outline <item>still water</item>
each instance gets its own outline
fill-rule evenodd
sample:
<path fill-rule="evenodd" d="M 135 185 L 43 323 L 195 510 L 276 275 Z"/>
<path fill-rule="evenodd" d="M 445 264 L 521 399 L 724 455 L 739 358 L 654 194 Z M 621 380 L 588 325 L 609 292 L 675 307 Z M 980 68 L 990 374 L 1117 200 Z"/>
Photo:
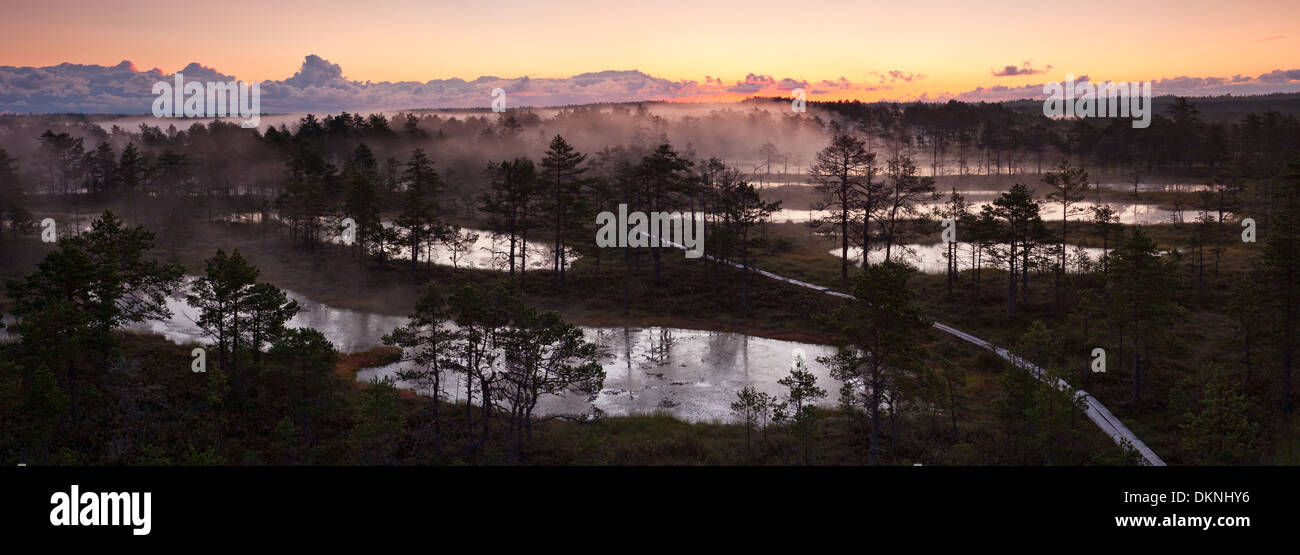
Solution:
<path fill-rule="evenodd" d="M 818 385 L 827 390 L 826 406 L 835 404 L 840 383 L 830 377 L 828 369 L 814 359 L 834 353 L 830 346 L 769 339 L 736 333 L 657 327 L 583 327 L 585 337 L 600 347 L 599 361 L 607 373 L 603 389 L 593 398 L 573 394 L 543 399 L 536 411 L 540 414 L 577 414 L 590 412 L 593 406 L 611 415 L 664 412 L 688 421 L 721 421 L 731 419 L 729 406 L 740 389 L 747 386 L 775 395 L 783 389 L 776 382 L 789 373 L 795 348 L 805 351 L 807 368 L 818 377 Z M 286 289 L 286 294 L 300 304 L 303 310 L 289 322 L 289 327 L 310 327 L 323 333 L 341 352 L 356 352 L 382 345 L 381 337 L 407 321 L 402 317 L 328 306 Z M 200 314 L 181 297 L 168 300 L 172 318 L 135 324 L 128 329 L 159 334 L 176 343 L 210 343 L 195 323 Z M 406 362 L 359 371 L 357 380 L 393 376 Z M 447 399 L 464 399 L 463 384 L 457 375 L 448 375 L 443 384 Z"/>
<path fill-rule="evenodd" d="M 1109 204 L 1122 224 L 1127 225 L 1140 224 L 1144 225 L 1173 223 L 1179 220 L 1180 214 L 1173 210 L 1162 208 L 1158 204 L 1141 203 L 1109 202 L 1104 204 Z M 780 223 L 803 223 L 832 216 L 831 212 L 826 210 L 784 209 L 774 211 L 769 220 Z M 1087 222 L 1091 217 L 1090 209 L 1098 204 L 1089 200 L 1072 204 L 1070 222 Z M 1045 222 L 1060 222 L 1063 210 L 1059 204 L 1042 202 L 1039 214 Z M 918 203 L 918 210 L 925 214 L 930 214 L 935 210 L 945 210 L 943 202 L 928 202 Z M 968 212 L 977 214 L 983 206 L 992 203 L 991 199 L 987 201 L 967 198 L 972 205 Z M 1192 221 L 1197 213 L 1192 210 L 1184 210 L 1181 216 L 1183 221 Z"/>
<path fill-rule="evenodd" d="M 911 243 L 892 246 L 890 254 L 891 260 L 905 262 L 915 267 L 921 272 L 931 274 L 942 274 L 947 272 L 947 245 L 943 243 L 924 244 Z M 967 243 L 958 243 L 956 256 L 961 270 L 966 270 L 971 267 L 972 245 Z M 877 264 L 885 260 L 883 245 L 873 245 L 873 249 L 869 254 L 869 263 Z M 985 252 L 981 259 L 981 267 L 998 268 L 1005 267 L 1005 263 L 996 259 Z M 1078 247 L 1067 244 L 1067 268 L 1075 269 Z M 1087 247 L 1083 249 L 1090 261 L 1095 262 L 1100 260 L 1103 253 L 1103 248 Z M 848 254 L 850 261 L 856 263 L 861 261 L 862 248 L 858 247 L 850 247 Z M 834 248 L 827 252 L 836 257 L 842 256 L 840 248 Z M 993 248 L 1006 250 L 1007 244 L 996 244 Z"/>

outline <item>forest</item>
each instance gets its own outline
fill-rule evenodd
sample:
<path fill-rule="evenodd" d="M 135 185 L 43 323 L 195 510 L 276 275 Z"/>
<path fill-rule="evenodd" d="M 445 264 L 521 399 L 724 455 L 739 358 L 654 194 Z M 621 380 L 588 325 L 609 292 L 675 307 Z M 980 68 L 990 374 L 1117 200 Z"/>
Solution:
<path fill-rule="evenodd" d="M 263 130 L 217 120 L 167 124 L 131 117 L 0 115 L 0 313 L 0 459 L 4 464 L 127 465 L 394 465 L 491 464 L 586 465 L 1140 465 L 1133 445 L 1118 445 L 1089 421 L 1078 390 L 1090 392 L 1169 465 L 1286 465 L 1300 463 L 1294 378 L 1300 313 L 1300 95 L 1234 98 L 1158 98 L 1151 127 L 1133 130 L 1126 119 L 1046 119 L 1033 103 L 912 103 L 810 102 L 806 113 L 791 112 L 788 100 L 760 98 L 726 105 L 639 103 L 493 111 L 455 110 L 269 117 Z M 644 327 L 703 330 L 827 347 L 822 354 L 794 353 L 776 381 L 731 387 L 719 405 L 727 418 L 685 419 L 670 406 L 606 414 L 601 401 L 615 395 L 606 345 L 589 330 Z M 667 246 L 597 247 L 595 214 L 621 205 L 703 219 L 705 257 L 691 260 Z M 403 318 L 370 348 L 344 353 L 325 331 L 291 323 L 305 310 L 297 293 L 322 304 Z M 174 319 L 178 303 L 193 308 L 197 341 L 177 342 L 147 330 L 148 323 Z M 1042 368 L 1043 375 L 935 329 L 936 322 L 975 334 Z M 942 271 L 921 268 L 921 252 L 937 252 Z M 359 380 L 358 372 L 395 367 L 390 376 Z"/>

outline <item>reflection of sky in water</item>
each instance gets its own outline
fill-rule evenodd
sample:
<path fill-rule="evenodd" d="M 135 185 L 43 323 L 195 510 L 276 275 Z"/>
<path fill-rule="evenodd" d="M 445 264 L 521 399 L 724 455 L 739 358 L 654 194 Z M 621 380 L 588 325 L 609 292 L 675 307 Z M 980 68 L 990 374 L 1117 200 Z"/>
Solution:
<path fill-rule="evenodd" d="M 1196 192 L 1208 190 L 1211 188 L 1209 184 L 1190 184 L 1186 183 L 1174 184 L 1163 184 L 1139 183 L 1138 188 L 1139 192 Z M 1106 189 L 1124 191 L 1133 191 L 1133 183 L 1114 183 L 1108 182 L 1099 184 L 1101 188 Z M 1092 187 L 1096 187 L 1095 183 Z"/>
<path fill-rule="evenodd" d="M 586 338 L 600 346 L 600 361 L 607 374 L 603 389 L 591 403 L 585 396 L 571 395 L 544 398 L 537 410 L 539 414 L 575 414 L 588 412 L 593 404 L 609 414 L 649 413 L 661 410 L 690 421 L 728 420 L 732 418 L 729 406 L 740 389 L 747 386 L 775 395 L 783 389 L 775 382 L 789 373 L 795 347 L 806 351 L 807 368 L 818 376 L 818 385 L 828 391 L 824 404 L 835 405 L 840 384 L 829 377 L 829 370 L 814 359 L 834 353 L 833 347 L 754 337 L 736 333 L 665 328 L 583 328 Z M 288 325 L 292 327 L 309 327 L 320 331 L 342 352 L 355 352 L 382 345 L 381 337 L 406 322 L 407 318 L 332 307 L 313 301 L 291 291 L 285 291 L 304 308 Z M 199 312 L 181 299 L 173 298 L 167 302 L 174 315 L 165 321 L 149 321 L 129 327 L 134 330 L 159 334 L 178 344 L 210 342 L 193 323 Z M 463 383 L 458 375 L 450 374 L 443 383 L 448 399 L 464 399 Z M 374 376 L 390 376 L 402 363 L 359 371 L 357 379 L 365 381 Z"/>
<path fill-rule="evenodd" d="M 783 391 L 776 381 L 789 373 L 795 348 L 805 349 L 808 369 L 818 377 L 818 385 L 829 393 L 822 403 L 829 406 L 837 403 L 839 383 L 830 377 L 828 369 L 814 359 L 834 353 L 833 347 L 754 337 L 736 333 L 653 327 L 649 328 L 584 328 L 586 339 L 598 343 L 602 352 L 600 361 L 607 374 L 603 390 L 591 401 L 580 395 L 551 396 L 542 399 L 537 410 L 542 414 L 575 414 L 587 412 L 592 405 L 612 415 L 661 411 L 689 421 L 725 421 L 733 418 L 729 408 L 739 390 L 747 386 L 775 395 Z M 462 376 L 451 374 L 444 379 L 443 390 L 449 400 L 464 399 Z M 366 369 L 358 373 L 358 379 L 364 381 L 376 376 L 389 376 L 408 363 L 402 362 L 382 367 Z"/>
<path fill-rule="evenodd" d="M 381 337 L 406 322 L 406 318 L 361 311 L 336 308 L 313 301 L 297 293 L 285 290 L 288 296 L 299 303 L 302 309 L 287 325 L 294 328 L 311 328 L 319 331 L 343 353 L 362 351 L 382 344 Z M 177 344 L 197 343 L 212 344 L 195 322 L 199 317 L 199 310 L 187 303 L 181 295 L 168 298 L 166 303 L 173 316 L 165 320 L 151 320 L 126 326 L 128 330 L 161 335 Z M 8 337 L 7 330 L 0 330 L 0 341 Z M 12 316 L 6 316 L 5 323 L 12 323 Z"/>
<path fill-rule="evenodd" d="M 417 259 L 426 262 L 432 261 L 434 264 L 457 267 L 506 271 L 509 267 L 510 244 L 508 236 L 498 236 L 488 231 L 466 228 L 461 228 L 462 234 L 470 234 L 474 236 L 474 241 L 465 243 L 464 248 L 458 251 L 450 248 L 441 241 L 422 247 Z M 552 267 L 554 249 L 552 245 L 534 241 L 527 241 L 526 263 L 527 269 L 548 269 Z M 406 246 L 390 246 L 388 251 L 391 258 L 397 260 L 410 260 L 410 249 Z M 566 258 L 566 264 L 571 264 L 580 257 L 568 248 Z M 515 258 L 523 256 L 524 243 L 517 241 Z M 392 228 L 391 222 L 383 222 L 384 227 Z M 338 243 L 342 240 L 336 237 L 331 241 Z"/>
<path fill-rule="evenodd" d="M 1148 224 L 1171 223 L 1176 219 L 1176 213 L 1172 210 L 1164 209 L 1155 204 L 1111 202 L 1102 204 L 1108 204 L 1115 210 L 1122 224 Z M 830 210 L 782 209 L 773 213 L 771 221 L 783 223 L 787 222 L 804 223 L 813 219 L 824 218 L 831 215 Z M 1091 219 L 1090 208 L 1098 204 L 1094 202 L 1086 201 L 1072 204 L 1070 222 L 1085 222 Z M 1047 222 L 1060 222 L 1062 211 L 1061 205 L 1045 202 L 1041 202 L 1040 217 Z M 972 204 L 969 212 L 978 213 L 983 206 L 992 202 L 992 196 L 985 200 L 967 197 L 967 202 Z M 919 203 L 918 210 L 925 214 L 930 214 L 933 209 L 946 209 L 942 202 Z M 1183 215 L 1184 221 L 1192 221 L 1197 213 L 1193 210 L 1185 209 Z"/>
<path fill-rule="evenodd" d="M 18 340 L 16 336 L 10 334 L 8 328 L 0 328 L 0 343 L 15 341 Z M 11 315 L 6 314 L 0 319 L 6 326 L 10 326 L 15 323 L 16 318 Z"/>
<path fill-rule="evenodd" d="M 491 232 L 463 227 L 462 232 L 475 235 L 475 241 L 465 243 L 464 251 L 455 252 L 440 241 L 423 249 L 418 258 L 422 261 L 441 265 L 504 271 L 508 269 L 510 247 L 508 237 L 494 236 Z M 103 212 L 59 212 L 36 214 L 37 223 L 46 216 L 54 219 L 60 237 L 90 230 L 92 221 Z M 527 241 L 527 269 L 547 269 L 552 267 L 553 246 L 535 241 Z M 262 222 L 262 214 L 257 212 L 231 213 L 225 217 L 230 222 L 254 224 Z M 398 261 L 410 259 L 409 247 L 389 245 L 388 250 L 390 258 Z M 566 257 L 567 263 L 571 264 L 581 257 L 570 250 Z M 523 243 L 516 243 L 516 258 L 521 257 Z M 330 242 L 341 243 L 341 237 L 333 236 Z M 385 227 L 391 227 L 391 222 L 384 222 Z"/>
<path fill-rule="evenodd" d="M 1173 183 L 1165 184 L 1140 182 L 1137 187 L 1139 192 L 1197 192 L 1211 189 L 1210 184 L 1198 183 Z M 766 181 L 770 184 L 778 184 L 801 185 L 811 187 L 818 186 L 804 174 L 792 174 L 784 176 L 778 172 Z M 995 191 L 984 189 L 964 189 L 958 184 L 958 192 L 966 196 L 968 200 L 982 196 L 996 196 L 1006 190 Z M 1121 191 L 1132 191 L 1135 185 L 1131 182 L 1104 182 L 1099 184 L 1102 189 Z M 952 184 L 940 182 L 938 188 L 944 194 L 951 190 Z M 1026 176 L 1037 188 L 1044 186 L 1033 176 Z M 1091 182 L 1087 185 L 1091 191 L 1098 188 L 1098 183 Z M 947 174 L 940 176 L 947 178 L 955 177 L 951 174 Z M 973 176 L 977 178 L 987 178 L 993 176 Z M 927 171 L 921 175 L 928 175 Z"/>
<path fill-rule="evenodd" d="M 892 260 L 906 262 L 916 267 L 923 273 L 938 274 L 946 273 L 947 266 L 946 259 L 947 247 L 945 243 L 923 244 L 912 244 L 893 245 L 890 254 Z M 972 246 L 967 243 L 958 243 L 956 256 L 961 270 L 970 269 L 972 254 Z M 884 244 L 875 244 L 869 255 L 869 263 L 876 264 L 885 260 Z M 981 261 L 981 267 L 999 268 L 1005 264 L 994 258 L 986 250 Z M 1077 246 L 1067 244 L 1067 266 L 1073 271 Z M 1089 259 L 1094 262 L 1099 261 L 1104 249 L 1089 247 L 1084 249 Z M 860 262 L 862 249 L 858 247 L 850 247 L 848 254 L 851 262 Z M 835 257 L 841 256 L 840 247 L 827 251 Z M 1000 244 L 995 247 L 1005 249 L 1007 244 Z"/>
<path fill-rule="evenodd" d="M 288 323 L 288 327 L 317 329 L 343 353 L 361 351 L 382 344 L 381 337 L 396 327 L 404 324 L 407 318 L 332 307 L 311 300 L 294 292 L 285 290 L 288 296 L 299 303 L 302 310 Z M 173 316 L 166 320 L 152 320 L 128 326 L 133 330 L 161 335 L 178 344 L 197 342 L 211 344 L 211 340 L 203 336 L 201 331 L 195 323 L 199 316 L 199 311 L 190 305 L 181 297 L 168 298 L 167 304 Z"/>

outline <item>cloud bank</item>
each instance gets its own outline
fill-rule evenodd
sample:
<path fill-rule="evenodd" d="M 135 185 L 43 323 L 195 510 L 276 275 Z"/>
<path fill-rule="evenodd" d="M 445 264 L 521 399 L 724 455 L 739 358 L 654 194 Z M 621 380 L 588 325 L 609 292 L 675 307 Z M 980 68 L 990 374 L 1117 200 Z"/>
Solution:
<path fill-rule="evenodd" d="M 559 78 L 482 76 L 470 81 L 457 78 L 424 81 L 377 82 L 348 80 L 340 66 L 315 55 L 308 55 L 298 71 L 285 79 L 260 81 L 262 111 L 268 113 L 324 112 L 432 108 L 488 108 L 495 88 L 507 90 L 507 107 L 531 107 L 659 100 L 702 101 L 754 96 L 789 96 L 792 89 L 803 88 L 811 95 L 833 95 L 837 98 L 893 90 L 894 85 L 925 80 L 927 75 L 895 69 L 881 72 L 870 71 L 858 83 L 845 77 L 812 81 L 750 72 L 743 80 L 731 82 L 707 75 L 703 81 L 663 79 L 634 70 L 609 70 Z M 172 80 L 174 75 L 156 68 L 141 71 L 127 60 L 113 66 L 70 64 L 42 67 L 0 66 L 0 113 L 78 113 L 149 114 L 155 96 L 151 91 L 154 82 Z M 1188 95 L 1251 94 L 1300 91 L 1300 69 L 1278 70 L 1256 76 L 1212 77 L 1177 77 L 1155 81 L 1155 94 Z M 970 100 L 998 101 L 1042 97 L 1042 83 L 1029 85 L 981 87 L 957 94 L 923 94 L 912 99 L 923 101 Z M 234 81 L 238 78 L 193 62 L 178 71 L 188 81 Z M 1030 75 L 1045 72 L 1026 63 L 992 70 L 995 75 Z"/>

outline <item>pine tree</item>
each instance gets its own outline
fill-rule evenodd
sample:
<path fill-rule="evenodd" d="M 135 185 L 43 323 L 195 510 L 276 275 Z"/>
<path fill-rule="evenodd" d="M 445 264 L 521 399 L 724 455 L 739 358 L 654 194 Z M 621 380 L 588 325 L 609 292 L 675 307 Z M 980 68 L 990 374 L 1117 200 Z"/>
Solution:
<path fill-rule="evenodd" d="M 915 293 L 906 285 L 913 268 L 896 262 L 884 262 L 871 266 L 854 283 L 854 299 L 837 309 L 825 322 L 834 331 L 840 335 L 842 344 L 834 355 L 817 359 L 829 367 L 833 377 L 845 383 L 852 392 L 850 401 L 860 403 L 870 416 L 869 449 L 868 465 L 876 465 L 882 450 L 880 446 L 880 407 L 887 390 L 894 386 L 895 374 L 920 369 L 918 343 L 928 332 L 930 323 L 916 303 Z"/>
<path fill-rule="evenodd" d="M 859 208 L 863 211 L 863 258 L 867 257 L 870 250 L 869 231 L 870 220 L 877 197 L 878 188 L 872 184 L 871 178 L 879 171 L 874 165 L 875 153 L 867 153 L 863 141 L 849 135 L 840 134 L 834 137 L 829 145 L 817 154 L 817 161 L 809 170 L 811 180 L 817 183 L 817 192 L 823 196 L 823 201 L 818 204 L 818 209 L 829 210 L 831 215 L 819 222 L 837 227 L 841 237 L 841 280 L 848 282 L 848 250 L 850 239 L 850 220 Z"/>
<path fill-rule="evenodd" d="M 810 445 L 817 435 L 819 417 L 815 403 L 826 396 L 826 391 L 816 385 L 817 379 L 813 373 L 807 370 L 802 352 L 797 352 L 788 375 L 778 380 L 778 384 L 786 388 L 786 400 L 778 405 L 777 413 L 782 421 L 789 420 L 789 429 L 798 440 L 802 448 L 802 459 L 805 466 L 810 464 Z"/>
<path fill-rule="evenodd" d="M 661 144 L 649 155 L 644 158 L 637 170 L 646 185 L 642 196 L 648 204 L 649 212 L 667 213 L 674 211 L 679 195 L 688 194 L 692 182 L 687 172 L 692 165 L 690 161 L 680 157 L 670 144 Z M 659 281 L 661 274 L 661 239 L 665 239 L 665 230 L 652 228 L 655 226 L 651 223 L 650 247 L 655 281 Z"/>
<path fill-rule="evenodd" d="M 220 369 L 232 377 L 238 373 L 238 356 L 245 320 L 240 317 L 249 290 L 256 282 L 258 269 L 246 261 L 238 249 L 228 255 L 219 248 L 214 257 L 205 260 L 205 274 L 191 284 L 186 302 L 200 311 L 200 316 L 196 323 L 202 331 L 216 342 Z"/>
<path fill-rule="evenodd" d="M 4 227 L 6 222 L 11 230 L 17 232 L 27 227 L 31 221 L 31 215 L 27 208 L 22 187 L 18 175 L 18 167 L 15 160 L 4 149 L 0 149 L 0 237 L 3 236 Z"/>
<path fill-rule="evenodd" d="M 1062 160 L 1058 165 L 1056 171 L 1049 171 L 1043 178 L 1043 182 L 1051 188 L 1048 194 L 1048 199 L 1060 204 L 1062 208 L 1062 219 L 1059 249 L 1059 255 L 1056 282 L 1058 293 L 1058 302 L 1060 299 L 1060 278 L 1066 271 L 1066 238 L 1069 227 L 1069 217 L 1081 210 L 1071 208 L 1077 203 L 1084 199 L 1088 186 L 1088 174 L 1081 168 L 1073 168 L 1067 160 Z"/>
<path fill-rule="evenodd" d="M 443 235 L 438 225 L 441 214 L 440 196 L 444 186 L 441 178 L 422 149 L 417 148 L 413 152 L 405 172 L 406 182 L 406 189 L 403 194 L 401 210 L 394 221 L 395 225 L 403 230 L 402 240 L 410 252 L 410 262 L 412 269 L 416 266 L 421 248 Z"/>
<path fill-rule="evenodd" d="M 1272 301 L 1266 313 L 1268 340 L 1275 358 L 1282 369 L 1282 408 L 1288 413 L 1293 409 L 1292 390 L 1293 369 L 1296 363 L 1297 350 L 1300 346 L 1300 193 L 1294 186 L 1287 189 L 1278 203 L 1267 229 L 1262 259 L 1259 267 L 1268 296 Z M 1295 161 L 1289 168 L 1289 178 L 1294 182 L 1300 182 L 1300 161 Z"/>
<path fill-rule="evenodd" d="M 385 465 L 394 463 L 396 449 L 404 432 L 403 419 L 398 400 L 398 393 L 391 381 L 385 380 L 373 379 L 367 385 L 361 396 L 361 401 L 357 408 L 354 426 L 350 437 L 350 441 L 355 453 L 357 462 L 364 465 Z"/>
<path fill-rule="evenodd" d="M 766 418 L 773 403 L 770 395 L 764 392 L 760 392 L 751 386 L 747 386 L 737 393 L 737 399 L 731 403 L 730 409 L 740 420 L 745 427 L 746 451 L 747 456 L 751 453 L 751 437 L 753 432 Z"/>
<path fill-rule="evenodd" d="M 509 239 L 509 258 L 508 267 L 511 275 L 515 274 L 517 259 L 521 284 L 526 270 L 527 250 L 527 231 L 535 225 L 534 209 L 537 203 L 536 170 L 532 161 L 527 158 L 515 158 L 514 160 L 488 164 L 486 171 L 490 181 L 490 189 L 480 197 L 480 211 L 488 214 L 494 228 L 502 231 Z"/>
<path fill-rule="evenodd" d="M 455 348 L 454 344 L 461 336 L 458 330 L 452 329 L 446 325 L 454 316 L 444 296 L 436 285 L 430 284 L 422 293 L 409 317 L 406 325 L 397 328 L 383 337 L 384 344 L 402 347 L 404 360 L 410 361 L 412 366 L 397 373 L 398 379 L 412 383 L 422 391 L 430 391 L 435 456 L 441 456 L 441 431 L 440 408 L 443 394 L 442 385 L 445 374 L 457 368 L 451 357 Z"/>
<path fill-rule="evenodd" d="M 899 156 L 888 160 L 886 172 L 889 181 L 883 186 L 882 213 L 882 224 L 885 243 L 885 261 L 892 261 L 892 247 L 899 242 L 902 234 L 901 224 L 906 220 L 912 220 L 923 217 L 918 208 L 922 200 L 936 200 L 940 197 L 935 191 L 935 182 L 933 177 L 923 177 L 918 174 L 918 169 L 908 156 Z"/>
<path fill-rule="evenodd" d="M 361 261 L 370 251 L 370 244 L 382 239 L 382 224 L 381 220 L 382 202 L 378 188 L 378 167 L 370 149 L 364 143 L 359 145 L 344 170 L 345 193 L 343 207 L 344 215 L 353 219 L 355 226 L 355 242 Z"/>
<path fill-rule="evenodd" d="M 556 288 L 562 287 L 567 255 L 567 240 L 576 224 L 577 217 L 583 213 L 583 189 L 587 179 L 583 175 L 588 169 L 582 166 L 587 156 L 578 152 L 559 134 L 552 139 L 549 148 L 541 163 L 542 169 L 539 176 L 543 212 L 551 223 L 554 243 L 553 254 L 553 283 Z"/>
<path fill-rule="evenodd" d="M 1170 329 L 1184 311 L 1173 299 L 1181 285 L 1177 268 L 1178 254 L 1174 251 L 1164 255 L 1141 227 L 1135 226 L 1123 238 L 1114 251 L 1111 263 L 1111 275 L 1107 283 L 1110 301 L 1110 326 L 1127 335 L 1131 346 L 1132 374 L 1132 398 L 1135 402 L 1141 399 L 1147 368 L 1157 352 L 1168 347 L 1173 338 Z"/>
<path fill-rule="evenodd" d="M 1241 391 L 1238 385 L 1224 369 L 1216 364 L 1211 364 L 1203 373 L 1199 384 L 1183 382 L 1183 387 L 1198 386 L 1201 391 L 1197 400 L 1187 407 L 1180 425 L 1182 449 L 1194 464 L 1207 465 L 1241 465 L 1254 463 L 1258 442 L 1260 424 L 1255 420 L 1258 409 L 1254 402 Z"/>

